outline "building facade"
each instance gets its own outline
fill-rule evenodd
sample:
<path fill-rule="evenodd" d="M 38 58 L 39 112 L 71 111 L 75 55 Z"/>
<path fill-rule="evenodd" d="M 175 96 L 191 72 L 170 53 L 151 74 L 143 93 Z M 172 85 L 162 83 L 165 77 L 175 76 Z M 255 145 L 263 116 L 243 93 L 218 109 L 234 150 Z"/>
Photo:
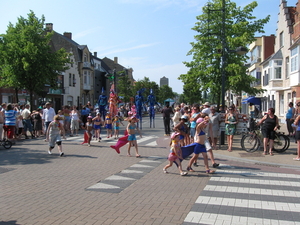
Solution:
<path fill-rule="evenodd" d="M 164 76 L 161 78 L 160 79 L 160 87 L 164 86 L 165 85 L 169 86 L 169 79 Z"/>

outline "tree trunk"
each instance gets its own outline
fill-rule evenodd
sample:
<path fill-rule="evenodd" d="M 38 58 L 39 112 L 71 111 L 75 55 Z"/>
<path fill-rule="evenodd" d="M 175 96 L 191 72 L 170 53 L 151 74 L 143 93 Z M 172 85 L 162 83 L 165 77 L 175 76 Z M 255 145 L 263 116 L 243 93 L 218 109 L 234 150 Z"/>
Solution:
<path fill-rule="evenodd" d="M 19 89 L 17 88 L 15 88 L 15 95 L 16 103 L 19 103 L 18 94 Z"/>
<path fill-rule="evenodd" d="M 31 109 L 35 108 L 34 103 L 33 96 L 33 92 L 34 91 L 30 90 L 30 101 L 29 99 L 30 103 L 30 107 Z"/>

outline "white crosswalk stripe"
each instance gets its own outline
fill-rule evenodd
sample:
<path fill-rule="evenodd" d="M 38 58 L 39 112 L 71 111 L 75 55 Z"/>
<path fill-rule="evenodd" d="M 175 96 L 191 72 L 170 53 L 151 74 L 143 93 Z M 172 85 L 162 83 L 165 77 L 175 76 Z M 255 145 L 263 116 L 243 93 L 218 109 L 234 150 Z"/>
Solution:
<path fill-rule="evenodd" d="M 146 135 L 148 136 L 143 136 L 141 139 L 138 135 L 137 138 L 138 145 L 143 146 L 141 145 L 150 146 L 157 146 L 156 138 L 157 140 L 158 136 L 155 135 Z M 72 137 L 67 137 L 67 139 L 62 141 L 71 142 L 78 142 L 82 143 L 84 139 L 82 133 L 81 135 Z M 102 135 L 102 140 L 100 141 L 111 145 L 112 145 L 117 143 L 117 139 L 111 138 L 107 138 Z M 97 140 L 93 138 L 91 141 L 91 143 L 98 143 L 98 140 Z M 121 135 L 120 137 L 122 137 Z"/>
<path fill-rule="evenodd" d="M 183 224 L 244 224 L 300 224 L 300 205 L 299 201 L 300 193 L 300 176 L 293 174 L 262 172 L 245 168 L 239 169 L 225 165 L 221 165 L 214 176 L 210 178 L 210 180 L 196 201 L 191 210 L 186 217 Z"/>

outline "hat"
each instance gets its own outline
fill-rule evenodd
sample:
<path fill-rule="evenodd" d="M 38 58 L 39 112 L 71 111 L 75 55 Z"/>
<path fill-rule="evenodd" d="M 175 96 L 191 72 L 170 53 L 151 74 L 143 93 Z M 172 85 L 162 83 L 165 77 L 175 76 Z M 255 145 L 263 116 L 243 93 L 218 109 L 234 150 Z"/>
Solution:
<path fill-rule="evenodd" d="M 62 119 L 59 115 L 55 115 L 53 119 L 56 120 L 62 120 Z"/>
<path fill-rule="evenodd" d="M 206 102 L 202 105 L 205 106 L 210 106 L 210 103 L 208 102 Z"/>
<path fill-rule="evenodd" d="M 171 139 L 173 139 L 177 136 L 181 134 L 177 132 L 175 132 L 171 134 Z"/>
<path fill-rule="evenodd" d="M 184 115 L 180 117 L 182 118 L 181 119 L 189 120 L 188 119 L 188 117 Z"/>
<path fill-rule="evenodd" d="M 92 116 L 89 116 L 86 118 L 91 119 L 92 119 Z"/>
<path fill-rule="evenodd" d="M 197 119 L 196 123 L 200 123 L 204 121 L 205 120 L 201 117 Z"/>

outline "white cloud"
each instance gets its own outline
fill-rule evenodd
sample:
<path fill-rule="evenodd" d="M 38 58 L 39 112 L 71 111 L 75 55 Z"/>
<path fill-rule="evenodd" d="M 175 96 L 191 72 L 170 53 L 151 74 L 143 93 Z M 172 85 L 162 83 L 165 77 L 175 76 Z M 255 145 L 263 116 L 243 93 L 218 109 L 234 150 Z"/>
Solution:
<path fill-rule="evenodd" d="M 96 27 L 86 30 L 80 32 L 73 35 L 73 39 L 78 39 L 89 35 L 98 31 L 101 27 Z"/>
<path fill-rule="evenodd" d="M 111 55 L 116 53 L 125 52 L 138 49 L 150 47 L 159 44 L 157 43 L 151 43 L 147 44 L 142 44 L 135 46 L 127 48 L 116 48 L 113 50 L 107 52 L 103 52 L 103 49 L 99 50 L 100 53 L 101 51 L 101 55 Z"/>

